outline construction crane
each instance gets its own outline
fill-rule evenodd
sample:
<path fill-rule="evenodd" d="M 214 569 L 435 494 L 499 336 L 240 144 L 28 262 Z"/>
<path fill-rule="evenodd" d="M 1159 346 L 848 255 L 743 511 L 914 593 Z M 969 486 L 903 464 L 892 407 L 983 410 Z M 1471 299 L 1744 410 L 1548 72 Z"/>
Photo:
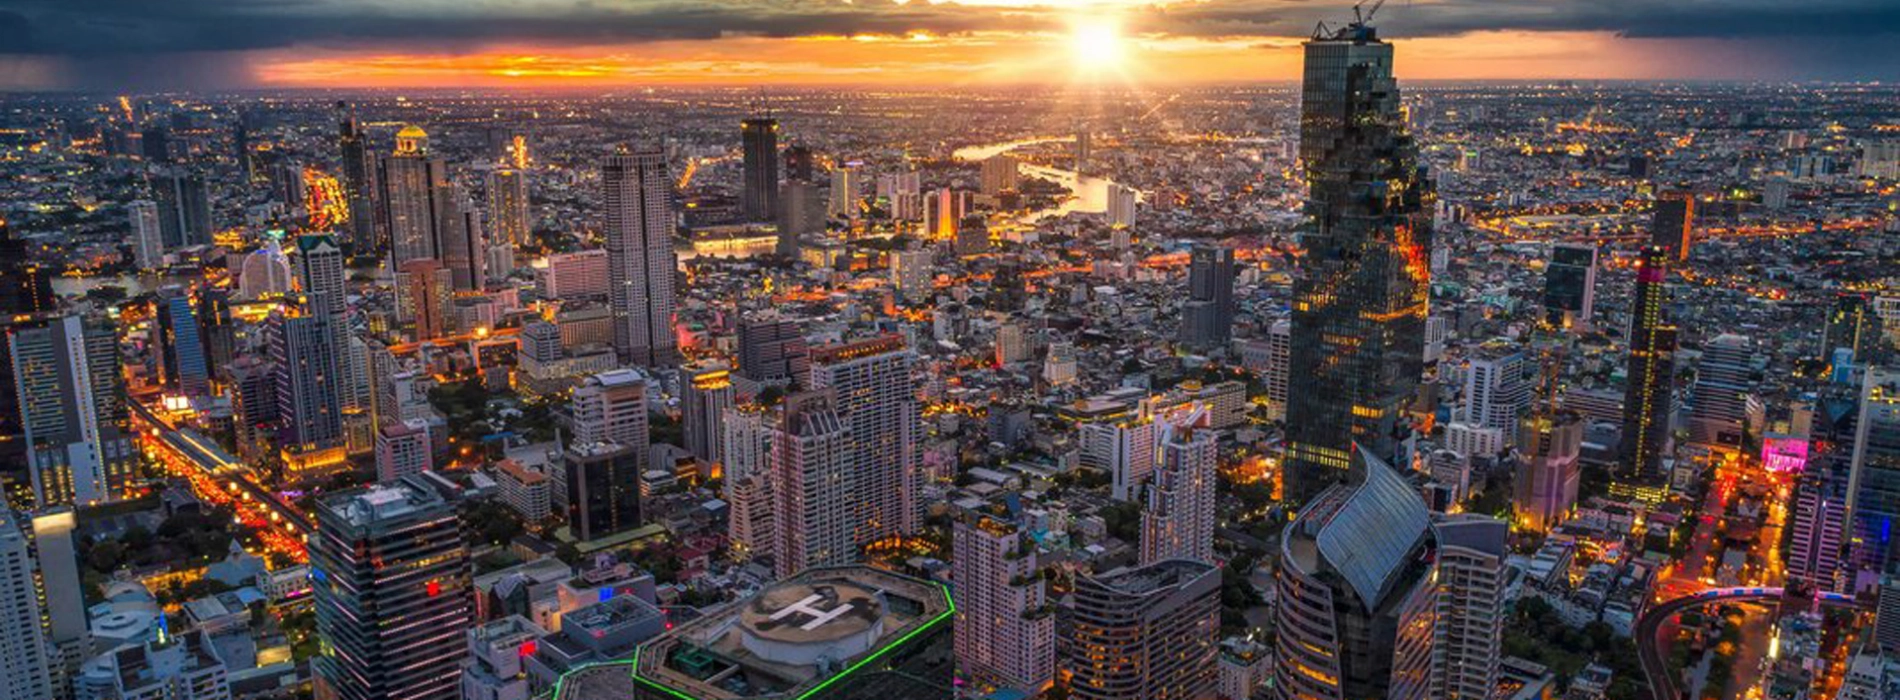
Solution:
<path fill-rule="evenodd" d="M 1367 0 L 1360 0 L 1353 5 L 1353 11 L 1355 18 L 1352 22 L 1335 30 L 1331 30 L 1323 20 L 1315 26 L 1314 39 L 1343 39 L 1366 34 L 1374 17 L 1379 10 L 1385 4 L 1386 0 L 1374 0 L 1369 8 L 1365 7 Z"/>

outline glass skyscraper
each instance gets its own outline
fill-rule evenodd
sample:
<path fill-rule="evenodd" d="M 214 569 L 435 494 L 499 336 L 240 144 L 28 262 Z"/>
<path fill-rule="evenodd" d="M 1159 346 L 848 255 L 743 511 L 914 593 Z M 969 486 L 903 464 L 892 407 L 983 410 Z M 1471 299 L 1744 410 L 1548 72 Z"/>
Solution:
<path fill-rule="evenodd" d="M 1301 235 L 1304 248 L 1292 301 L 1286 495 L 1296 502 L 1311 497 L 1346 473 L 1354 443 L 1387 458 L 1406 429 L 1402 410 L 1415 393 L 1422 370 L 1430 275 L 1431 213 L 1435 197 L 1405 125 L 1392 68 L 1393 46 L 1378 39 L 1372 27 L 1356 23 L 1307 41 L 1301 119 L 1301 155 L 1309 188 L 1306 210 L 1312 226 Z"/>

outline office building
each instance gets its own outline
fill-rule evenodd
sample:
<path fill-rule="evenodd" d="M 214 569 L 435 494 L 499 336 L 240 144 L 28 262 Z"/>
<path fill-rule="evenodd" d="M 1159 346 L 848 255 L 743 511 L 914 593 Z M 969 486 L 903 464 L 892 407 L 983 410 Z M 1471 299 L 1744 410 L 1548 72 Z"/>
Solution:
<path fill-rule="evenodd" d="M 972 202 L 969 192 L 956 190 L 949 188 L 943 188 L 927 194 L 924 201 L 925 238 L 932 241 L 951 240 L 957 237 L 965 219 L 969 216 Z"/>
<path fill-rule="evenodd" d="M 1842 552 L 1847 532 L 1847 502 L 1846 479 L 1830 470 L 1821 469 L 1808 471 L 1797 478 L 1787 516 L 1791 533 L 1786 549 L 1785 560 L 1786 580 L 1791 584 L 1799 583 L 1820 591 L 1843 592 L 1846 587 L 1841 579 Z"/>
<path fill-rule="evenodd" d="M 343 439 L 341 407 L 338 397 L 337 366 L 338 347 L 333 342 L 334 336 L 326 319 L 291 308 L 271 313 L 265 325 L 266 346 L 275 371 L 274 393 L 278 403 L 279 422 L 278 445 L 287 453 L 314 454 L 338 447 Z"/>
<path fill-rule="evenodd" d="M 1545 269 L 1544 306 L 1548 325 L 1560 329 L 1586 331 L 1592 327 L 1596 289 L 1598 249 L 1593 245 L 1560 243 L 1553 246 L 1550 259 Z"/>
<path fill-rule="evenodd" d="M 1410 484 L 1387 464 L 1364 451 L 1353 452 L 1352 482 L 1336 484 L 1312 498 L 1282 534 L 1280 562 L 1276 576 L 1277 606 L 1275 688 L 1279 698 L 1326 698 L 1331 699 L 1421 697 L 1429 676 L 1434 604 L 1429 550 L 1432 546 L 1431 524 L 1424 504 Z"/>
<path fill-rule="evenodd" d="M 33 320 L 6 326 L 5 337 L 14 385 L 5 388 L 16 402 L 26 456 L 24 462 L 38 507 L 68 504 L 89 505 L 117 500 L 133 486 L 139 461 L 128 423 L 125 388 L 120 370 L 116 331 L 109 320 L 66 316 Z"/>
<path fill-rule="evenodd" d="M 830 186 L 827 213 L 831 218 L 849 219 L 858 218 L 861 205 L 859 191 L 861 187 L 859 172 L 861 165 L 858 161 L 840 162 L 830 173 Z"/>
<path fill-rule="evenodd" d="M 469 660 L 463 671 L 461 697 L 465 700 L 529 700 L 531 696 L 530 661 L 550 632 L 519 615 L 508 615 L 473 628 L 468 631 Z"/>
<path fill-rule="evenodd" d="M 719 462 L 724 439 L 723 423 L 726 412 L 735 405 L 735 392 L 730 371 L 722 366 L 706 366 L 682 374 L 681 409 L 686 450 L 704 463 Z"/>
<path fill-rule="evenodd" d="M 341 700 L 377 700 L 399 697 L 421 700 L 458 700 L 462 669 L 469 652 L 465 639 L 473 619 L 471 568 L 456 508 L 419 477 L 409 478 L 323 497 L 314 510 L 317 529 L 309 548 L 317 633 L 325 642 L 322 652 L 311 660 L 317 697 Z"/>
<path fill-rule="evenodd" d="M 807 700 L 948 700 L 952 697 L 953 673 L 951 606 L 948 592 L 937 584 L 870 567 L 819 568 L 769 585 L 755 595 L 685 623 L 641 647 L 633 669 L 633 700 L 738 700 L 780 698 Z M 623 665 L 568 676 L 567 685 L 578 689 L 571 700 L 609 700 L 626 697 L 614 685 L 589 682 L 595 673 L 629 674 Z M 595 694 L 581 688 L 601 687 Z"/>
<path fill-rule="evenodd" d="M 1509 346 L 1495 345 L 1482 348 L 1470 359 L 1465 368 L 1465 402 L 1460 421 L 1474 425 L 1508 432 L 1516 429 L 1519 419 L 1530 407 L 1533 377 L 1530 373 L 1534 368 L 1524 353 Z"/>
<path fill-rule="evenodd" d="M 456 328 L 452 314 L 453 294 L 453 273 L 433 258 L 421 258 L 404 262 L 398 266 L 396 278 L 397 318 L 410 326 L 412 338 L 417 341 L 429 340 L 450 334 Z"/>
<path fill-rule="evenodd" d="M 836 411 L 846 427 L 845 470 L 851 481 L 848 486 L 854 497 L 854 541 L 861 546 L 890 536 L 914 534 L 922 514 L 918 447 L 921 416 L 911 372 L 914 357 L 898 336 L 885 336 L 816 349 L 811 354 L 810 384 L 813 390 L 832 392 Z"/>
<path fill-rule="evenodd" d="M 160 224 L 158 207 L 152 200 L 142 199 L 127 203 L 128 221 L 131 233 L 129 237 L 135 266 L 140 270 L 155 270 L 164 266 L 165 245 Z"/>
<path fill-rule="evenodd" d="M 1735 455 L 1741 450 L 1751 426 L 1759 427 L 1762 407 L 1754 392 L 1757 384 L 1753 341 L 1747 337 L 1734 334 L 1724 334 L 1706 342 L 1696 366 L 1696 375 L 1692 390 L 1693 401 L 1688 421 L 1688 443 Z"/>
<path fill-rule="evenodd" d="M 982 684 L 1006 688 L 1034 695 L 1050 685 L 1055 676 L 1055 616 L 1039 566 L 1035 541 L 1016 525 L 974 513 L 958 519 L 953 525 L 953 578 L 957 587 L 954 643 L 958 665 L 965 675 Z"/>
<path fill-rule="evenodd" d="M 1652 246 L 1644 248 L 1638 265 L 1630 331 L 1622 434 L 1623 456 L 1620 475 L 1630 481 L 1655 482 L 1663 478 L 1662 461 L 1670 445 L 1670 409 L 1672 401 L 1677 328 L 1666 319 L 1665 310 L 1668 297 L 1667 278 L 1670 253 L 1664 248 Z"/>
<path fill-rule="evenodd" d="M 156 311 L 161 359 L 161 373 L 168 388 L 188 397 L 208 396 L 210 392 L 209 371 L 205 347 L 191 296 L 183 288 L 171 287 L 160 291 Z"/>
<path fill-rule="evenodd" d="M 1174 698 L 1199 700 L 1215 696 L 1218 680 L 1219 599 L 1220 569 L 1204 561 L 1171 560 L 1133 569 L 1120 569 L 1100 575 L 1077 575 L 1062 646 L 1071 697 L 1081 700 L 1124 700 L 1132 698 Z"/>
<path fill-rule="evenodd" d="M 795 258 L 799 252 L 801 237 L 822 232 L 826 229 L 826 201 L 817 184 L 807 180 L 789 179 L 780 185 L 778 200 L 778 216 L 776 220 L 779 230 L 775 253 L 781 257 Z"/>
<path fill-rule="evenodd" d="M 380 190 L 377 203 L 382 209 L 379 219 L 383 247 L 389 250 L 389 265 L 398 271 L 411 260 L 434 259 L 452 271 L 458 266 L 446 259 L 441 243 L 463 239 L 467 233 L 457 233 L 449 230 L 466 223 L 460 219 L 459 196 L 446 163 L 430 154 L 427 133 L 413 124 L 398 130 L 394 152 L 380 160 L 376 179 Z"/>
<path fill-rule="evenodd" d="M 1234 251 L 1230 248 L 1202 245 L 1195 247 L 1190 255 L 1187 296 L 1181 308 L 1180 342 L 1191 347 L 1205 350 L 1224 346 L 1230 341 L 1236 308 L 1233 292 L 1235 277 Z"/>
<path fill-rule="evenodd" d="M 199 173 L 183 169 L 169 169 L 156 175 L 151 184 L 157 209 L 162 247 L 167 250 L 190 246 L 210 245 L 212 241 L 213 222 L 208 190 L 204 176 Z"/>
<path fill-rule="evenodd" d="M 1661 194 L 1655 202 L 1650 232 L 1650 245 L 1660 247 L 1667 251 L 1667 257 L 1673 261 L 1684 261 L 1688 259 L 1693 243 L 1693 227 L 1696 205 L 1695 199 L 1692 193 L 1677 192 Z"/>
<path fill-rule="evenodd" d="M 747 222 L 767 222 L 776 220 L 778 212 L 779 170 L 778 138 L 780 126 L 776 119 L 765 117 L 756 117 L 742 120 L 742 169 L 741 212 Z"/>
<path fill-rule="evenodd" d="M 677 268 L 673 246 L 674 218 L 671 201 L 672 182 L 668 176 L 664 153 L 656 149 L 626 150 L 605 159 L 602 165 L 606 246 L 609 256 L 610 301 L 613 312 L 614 346 L 625 362 L 643 366 L 668 365 L 677 361 L 677 343 L 673 329 L 675 272 Z"/>
<path fill-rule="evenodd" d="M 53 671 L 54 697 L 69 697 L 73 691 L 73 680 L 82 664 L 93 652 L 94 640 L 89 627 L 76 540 L 78 526 L 75 510 L 62 507 L 54 509 L 43 509 L 31 519 L 31 540 L 38 568 L 40 591 L 44 605 L 42 613 Z"/>
<path fill-rule="evenodd" d="M 773 546 L 778 576 L 787 577 L 812 567 L 834 566 L 855 562 L 858 557 L 856 491 L 858 480 L 853 478 L 849 429 L 838 413 L 831 392 L 807 392 L 786 397 L 778 422 L 770 436 L 770 491 L 775 501 L 773 520 L 777 536 Z"/>
<path fill-rule="evenodd" d="M 1355 442 L 1382 458 L 1393 456 L 1400 437 L 1408 431 L 1404 408 L 1414 398 L 1422 372 L 1430 272 L 1426 258 L 1433 248 L 1431 219 L 1436 197 L 1403 118 L 1397 85 L 1392 76 L 1393 46 L 1378 39 L 1374 28 L 1357 23 L 1307 42 L 1302 97 L 1300 153 L 1310 191 L 1305 211 L 1315 227 L 1301 236 L 1305 252 L 1293 287 L 1285 492 L 1290 500 L 1302 502 L 1344 477 Z M 1383 188 L 1385 196 L 1371 199 L 1361 194 L 1369 187 Z"/>
<path fill-rule="evenodd" d="M 1173 429 L 1160 444 L 1158 462 L 1146 488 L 1146 503 L 1141 513 L 1140 563 L 1146 565 L 1177 559 L 1214 562 L 1213 547 L 1216 520 L 1217 444 L 1212 430 Z"/>
<path fill-rule="evenodd" d="M 612 442 L 577 442 L 569 445 L 563 455 L 566 489 L 568 528 L 575 538 L 583 542 L 594 541 L 635 529 L 641 525 L 640 467 L 645 462 L 643 450 Z"/>
<path fill-rule="evenodd" d="M 379 192 L 374 180 L 375 170 L 369 147 L 367 135 L 346 103 L 339 103 L 338 141 L 342 188 L 349 218 L 348 241 L 359 251 L 386 251 L 385 243 L 378 239 L 378 219 L 382 213 L 374 201 Z"/>
<path fill-rule="evenodd" d="M 343 249 L 333 236 L 326 234 L 306 234 L 299 237 L 296 243 L 297 257 L 294 264 L 299 289 L 303 298 L 303 305 L 309 314 L 328 320 L 332 330 L 341 338 L 345 327 L 348 309 L 347 300 L 346 260 Z"/>
<path fill-rule="evenodd" d="M 543 264 L 534 268 L 536 287 L 540 297 L 544 299 L 566 301 L 608 299 L 612 289 L 609 253 L 602 249 L 587 249 L 578 251 L 550 254 L 544 259 Z"/>
<path fill-rule="evenodd" d="M 927 250 L 909 250 L 905 251 L 895 251 L 890 254 L 892 282 L 905 301 L 915 302 L 925 300 L 934 290 L 934 253 Z"/>
<path fill-rule="evenodd" d="M 1858 593 L 1876 586 L 1883 576 L 1900 573 L 1900 547 L 1891 536 L 1892 521 L 1900 517 L 1900 372 L 1887 368 L 1872 368 L 1864 375 L 1859 410 L 1854 429 L 1848 484 L 1849 539 L 1854 587 L 1850 592 Z"/>
<path fill-rule="evenodd" d="M 1565 411 L 1540 411 L 1523 418 L 1516 433 L 1518 467 L 1513 483 L 1514 492 L 1512 504 L 1517 527 L 1533 532 L 1546 533 L 1567 518 L 1577 499 L 1581 473 L 1580 461 L 1584 422 L 1577 413 Z"/>
<path fill-rule="evenodd" d="M 49 643 L 43 627 L 40 580 L 31 542 L 23 517 L 9 510 L 0 510 L 0 673 L 9 681 L 0 688 L 0 700 L 42 700 L 53 697 L 53 665 L 49 656 Z"/>

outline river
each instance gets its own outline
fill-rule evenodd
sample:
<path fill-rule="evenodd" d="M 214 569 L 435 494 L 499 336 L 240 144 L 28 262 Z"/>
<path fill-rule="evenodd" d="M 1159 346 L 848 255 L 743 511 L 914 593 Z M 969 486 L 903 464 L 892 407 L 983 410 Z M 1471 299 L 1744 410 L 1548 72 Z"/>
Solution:
<path fill-rule="evenodd" d="M 1074 171 L 1022 162 L 1019 167 L 1021 172 L 1052 181 L 1070 190 L 1074 195 L 1055 206 L 1026 213 L 1016 218 L 1015 222 L 1029 224 L 1048 217 L 1059 217 L 1073 212 L 1088 213 L 1106 213 L 1110 186 L 1116 184 L 1108 179 L 1082 175 Z M 1075 140 L 1073 136 L 1061 137 L 1041 137 L 1022 139 L 1000 143 L 965 147 L 954 151 L 953 157 L 968 162 L 976 162 L 1026 146 L 1053 143 L 1071 143 Z"/>

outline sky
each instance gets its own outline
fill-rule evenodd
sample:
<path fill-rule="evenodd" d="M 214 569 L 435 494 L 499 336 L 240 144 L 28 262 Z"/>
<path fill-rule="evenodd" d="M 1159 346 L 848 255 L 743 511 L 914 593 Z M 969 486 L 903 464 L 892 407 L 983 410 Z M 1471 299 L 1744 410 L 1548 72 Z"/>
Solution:
<path fill-rule="evenodd" d="M 587 88 L 670 85 L 852 85 L 901 88 L 1066 83 L 1116 83 L 1138 86 L 1275 81 L 1297 78 L 1300 43 L 1320 21 L 1337 23 L 1353 14 L 1346 0 L 453 0 L 0 0 L 0 90 L 76 89 L 101 90 L 376 87 Z M 1900 81 L 1900 0 L 1388 0 L 1375 17 L 1382 36 L 1398 43 L 1397 73 L 1410 80 L 1658 79 Z"/>

